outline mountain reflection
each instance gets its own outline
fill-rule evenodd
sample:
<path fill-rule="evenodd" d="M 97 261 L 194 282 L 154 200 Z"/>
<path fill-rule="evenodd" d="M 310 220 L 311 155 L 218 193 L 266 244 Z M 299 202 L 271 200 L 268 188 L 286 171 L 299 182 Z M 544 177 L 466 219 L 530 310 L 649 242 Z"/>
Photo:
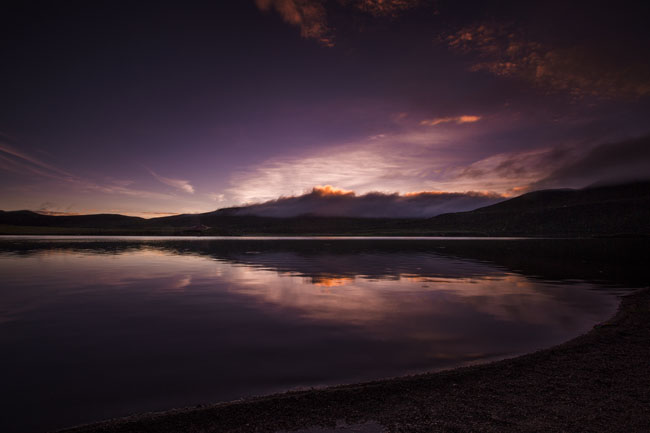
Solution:
<path fill-rule="evenodd" d="M 467 275 L 472 272 L 472 266 L 461 266 L 472 262 L 487 264 L 532 278 L 561 282 L 580 280 L 617 286 L 643 287 L 647 282 L 643 265 L 650 260 L 650 241 L 643 239 L 580 239 L 468 240 L 379 240 L 367 239 L 347 240 L 325 239 L 315 240 L 231 239 L 207 240 L 200 238 L 192 240 L 142 239 L 135 240 L 83 238 L 72 238 L 64 240 L 17 240 L 0 237 L 0 252 L 15 255 L 52 254 L 62 251 L 106 255 L 111 255 L 142 251 L 204 256 L 235 264 L 271 269 L 281 273 L 291 273 L 312 277 L 315 283 L 323 279 L 356 277 L 382 279 L 396 278 L 404 274 L 439 276 Z M 431 257 L 446 257 L 451 260 L 443 263 L 427 261 Z M 483 266 L 480 271 L 481 275 L 489 269 Z M 454 267 L 447 266 L 454 261 Z"/>
<path fill-rule="evenodd" d="M 137 412 L 223 400 L 299 387 L 358 381 L 457 366 L 511 356 L 556 344 L 583 332 L 613 314 L 618 301 L 614 295 L 647 282 L 642 271 L 648 252 L 644 241 L 619 240 L 559 241 L 529 240 L 508 241 L 250 240 L 108 240 L 76 239 L 68 241 L 4 239 L 0 243 L 0 265 L 5 287 L 0 294 L 0 348 L 14 356 L 0 359 L 0 377 L 13 401 L 4 402 L 11 416 L 0 424 L 1 431 L 12 431 L 14 422 L 25 422 L 27 409 L 41 411 L 32 429 L 52 428 Z"/>

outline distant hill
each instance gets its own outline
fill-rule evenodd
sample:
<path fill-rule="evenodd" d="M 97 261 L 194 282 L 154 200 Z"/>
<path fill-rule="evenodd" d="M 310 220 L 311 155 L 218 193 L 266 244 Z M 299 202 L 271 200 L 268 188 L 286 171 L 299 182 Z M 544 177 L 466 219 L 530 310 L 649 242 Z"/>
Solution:
<path fill-rule="evenodd" d="M 6 225 L 27 226 L 54 227 L 69 227 L 92 228 L 110 227 L 137 228 L 146 220 L 142 218 L 114 214 L 74 215 L 55 216 L 51 215 L 47 215 L 25 210 L 8 212 L 0 211 L 0 224 Z"/>
<path fill-rule="evenodd" d="M 228 236 L 247 235 L 391 235 L 490 236 L 544 236 L 548 237 L 650 235 L 650 181 L 629 184 L 593 187 L 577 190 L 568 189 L 535 191 L 500 203 L 467 212 L 449 213 L 426 219 L 323 217 L 310 215 L 282 218 L 242 215 L 238 208 L 229 208 L 201 214 L 188 214 L 149 219 L 108 214 L 71 216 L 58 216 L 44 215 L 29 211 L 0 212 L 0 234 L 97 234 L 114 235 L 123 234 L 172 235 L 195 234 Z"/>
<path fill-rule="evenodd" d="M 426 227 L 432 231 L 442 232 L 466 230 L 492 236 L 507 235 L 546 236 L 578 236 L 639 234 L 650 235 L 650 181 L 630 184 L 594 187 L 577 190 L 564 189 L 535 191 L 497 204 L 477 209 L 473 211 L 439 215 L 428 220 Z"/>
<path fill-rule="evenodd" d="M 211 227 L 204 234 L 219 235 L 323 235 L 329 234 L 350 235 L 363 235 L 394 230 L 396 225 L 404 221 L 413 222 L 424 221 L 420 219 L 408 220 L 385 218 L 326 217 L 307 215 L 283 218 L 248 215 L 234 215 L 229 208 L 209 213 L 173 216 L 148 220 L 146 224 L 152 227 L 173 227 L 177 229 L 196 227 L 201 225 Z"/>

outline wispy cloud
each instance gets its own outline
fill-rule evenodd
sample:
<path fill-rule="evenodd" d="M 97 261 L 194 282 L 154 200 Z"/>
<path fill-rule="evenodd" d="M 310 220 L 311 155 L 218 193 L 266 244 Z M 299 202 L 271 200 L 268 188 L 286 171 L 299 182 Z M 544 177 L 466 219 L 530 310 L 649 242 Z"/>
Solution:
<path fill-rule="evenodd" d="M 162 176 L 150 169 L 146 168 L 155 179 L 164 184 L 191 194 L 194 194 L 195 190 L 193 186 L 191 185 L 189 181 L 185 180 L 170 178 Z"/>
<path fill-rule="evenodd" d="M 481 116 L 471 115 L 460 115 L 462 116 L 448 117 L 442 117 L 422 120 L 419 125 L 428 126 L 435 126 L 446 123 L 464 124 L 477 122 L 481 120 Z"/>
<path fill-rule="evenodd" d="M 624 144 L 614 144 L 592 155 L 599 143 L 583 141 L 571 141 L 560 144 L 544 145 L 531 149 L 486 153 L 482 146 L 486 132 L 467 129 L 416 128 L 410 132 L 375 135 L 364 140 L 332 146 L 318 151 L 291 156 L 274 158 L 235 173 L 231 179 L 231 187 L 224 192 L 228 203 L 246 204 L 264 202 L 282 197 L 296 197 L 311 191 L 315 185 L 331 185 L 361 195 L 375 192 L 404 194 L 411 191 L 442 191 L 453 193 L 472 191 L 511 195 L 516 195 L 540 187 L 582 187 L 594 182 L 624 176 L 639 178 L 650 165 L 648 140 Z"/>
<path fill-rule="evenodd" d="M 210 199 L 216 202 L 223 202 L 225 199 L 225 195 L 222 193 L 209 193 L 205 195 Z"/>
<path fill-rule="evenodd" d="M 48 202 L 47 206 L 43 205 L 37 210 L 35 212 L 45 215 L 58 216 L 72 216 L 79 215 L 106 214 L 104 213 L 132 216 L 148 219 L 178 215 L 178 213 L 172 212 L 149 212 L 145 211 L 141 212 L 135 212 L 123 209 L 95 209 L 93 208 L 76 211 L 68 210 L 56 210 L 56 206 Z"/>
<path fill-rule="evenodd" d="M 174 195 L 152 191 L 131 188 L 109 183 L 110 184 L 99 184 L 92 182 L 84 181 L 80 181 L 80 185 L 85 189 L 108 194 L 117 194 L 135 197 L 153 199 L 162 199 L 167 200 L 175 198 Z"/>
<path fill-rule="evenodd" d="M 4 142 L 0 142 L 0 169 L 22 175 L 35 176 L 66 183 L 82 190 L 94 191 L 109 194 L 119 194 L 123 195 L 143 198 L 162 199 L 169 199 L 174 197 L 172 195 L 151 191 L 136 189 L 130 187 L 131 181 L 114 180 L 103 183 L 92 181 L 73 174 L 50 163 L 41 160 Z"/>
<path fill-rule="evenodd" d="M 75 176 L 61 169 L 34 157 L 4 142 L 0 142 L 0 155 L 1 167 L 9 171 L 22 172 L 30 172 L 40 176 L 53 178 L 68 181 L 73 181 Z"/>
<path fill-rule="evenodd" d="M 476 161 L 464 167 L 459 167 L 455 177 L 457 181 L 468 181 L 483 185 L 485 189 L 500 191 L 509 195 L 514 195 L 528 191 L 532 185 L 567 162 L 576 158 L 578 153 L 575 149 L 568 147 L 546 147 L 537 149 L 496 154 Z"/>
<path fill-rule="evenodd" d="M 532 185 L 533 188 L 565 187 L 580 187 L 598 183 L 613 183 L 629 181 L 650 180 L 650 135 L 645 136 L 616 142 L 600 144 L 575 157 L 563 159 L 561 164 L 556 164 L 553 170 L 546 176 Z"/>
<path fill-rule="evenodd" d="M 479 184 L 471 179 L 451 180 L 458 169 L 472 162 L 464 152 L 458 152 L 457 144 L 467 137 L 466 131 L 457 130 L 453 131 L 433 129 L 419 130 L 396 134 L 385 134 L 375 135 L 362 140 L 331 146 L 315 152 L 271 159 L 249 168 L 235 173 L 231 180 L 231 186 L 225 193 L 231 203 L 249 203 L 267 201 L 282 195 L 294 196 L 310 190 L 316 185 L 332 185 L 361 194 L 379 191 L 389 193 L 428 190 L 443 190 L 453 192 L 484 190 Z"/>
<path fill-rule="evenodd" d="M 615 142 L 590 145 L 577 143 L 547 147 L 531 150 L 497 154 L 480 160 L 458 170 L 456 179 L 463 181 L 481 182 L 488 189 L 497 190 L 513 195 L 537 189 L 568 187 L 580 188 L 599 183 L 612 183 L 650 179 L 650 136 L 641 137 Z"/>

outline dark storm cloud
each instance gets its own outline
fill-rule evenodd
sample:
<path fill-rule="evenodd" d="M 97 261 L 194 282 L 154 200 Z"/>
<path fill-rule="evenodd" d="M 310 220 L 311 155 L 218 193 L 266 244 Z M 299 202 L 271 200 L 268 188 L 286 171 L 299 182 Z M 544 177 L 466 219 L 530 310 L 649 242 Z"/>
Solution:
<path fill-rule="evenodd" d="M 607 184 L 650 179 L 650 135 L 620 142 L 603 144 L 596 147 L 578 159 L 567 162 L 553 172 L 547 177 L 532 185 L 532 189 L 573 186 L 578 187 L 594 184 Z"/>
<path fill-rule="evenodd" d="M 423 192 L 403 195 L 397 194 L 388 194 L 375 192 L 357 196 L 354 192 L 341 190 L 327 186 L 315 187 L 311 192 L 298 196 L 284 197 L 259 204 L 250 205 L 237 210 L 238 214 L 254 215 L 272 217 L 290 217 L 308 214 L 322 216 L 409 218 L 427 218 L 444 213 L 466 211 L 495 203 L 505 198 L 498 195 L 473 192 L 461 193 Z"/>

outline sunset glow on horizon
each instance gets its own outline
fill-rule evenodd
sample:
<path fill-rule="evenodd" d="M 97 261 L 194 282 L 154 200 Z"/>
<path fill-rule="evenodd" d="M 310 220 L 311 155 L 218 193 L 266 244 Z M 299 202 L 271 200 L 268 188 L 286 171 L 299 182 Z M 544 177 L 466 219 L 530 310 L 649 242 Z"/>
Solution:
<path fill-rule="evenodd" d="M 598 183 L 650 178 L 650 63 L 643 57 L 650 42 L 645 6 L 625 2 L 609 9 L 560 2 L 504 3 L 497 10 L 481 1 L 461 4 L 429 0 L 328 0 L 248 0 L 239 2 L 138 5 L 102 4 L 44 4 L 35 9 L 23 3 L 10 6 L 3 33 L 2 108 L 0 112 L 0 210 L 28 210 L 51 215 L 116 213 L 146 218 L 193 213 L 319 194 L 324 197 L 353 195 L 369 202 L 372 194 L 389 195 L 394 205 L 428 194 L 467 194 L 467 207 L 547 188 L 580 188 Z M 420 206 L 414 216 L 431 215 Z M 373 214 L 369 203 L 362 215 Z"/>

